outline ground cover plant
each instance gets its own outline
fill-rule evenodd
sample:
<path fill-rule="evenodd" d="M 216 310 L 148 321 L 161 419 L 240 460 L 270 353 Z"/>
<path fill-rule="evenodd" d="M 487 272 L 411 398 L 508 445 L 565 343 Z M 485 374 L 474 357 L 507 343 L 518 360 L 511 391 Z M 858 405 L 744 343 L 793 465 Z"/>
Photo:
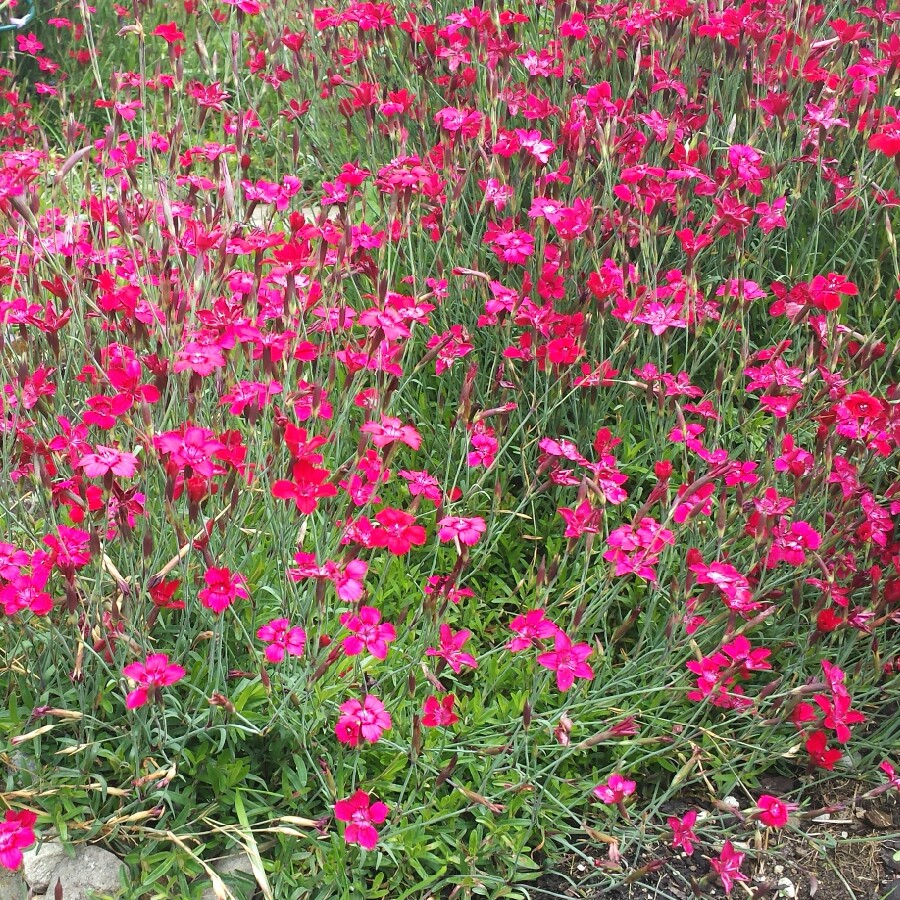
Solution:
<path fill-rule="evenodd" d="M 0 604 L 0 709 L 6 766 L 0 864 L 13 870 L 34 841 L 104 842 L 130 864 L 129 897 L 180 897 L 230 893 L 207 860 L 242 846 L 265 898 L 531 897 L 543 869 L 565 856 L 584 861 L 598 890 L 631 883 L 687 854 L 707 863 L 679 882 L 686 893 L 772 894 L 752 876 L 779 829 L 803 833 L 830 778 L 871 799 L 896 796 L 900 651 L 900 476 L 900 272 L 895 235 L 900 220 L 900 17 L 890 4 L 779 2 L 343 3 L 333 6 L 275 0 L 190 0 L 120 6 L 40 3 L 28 28 L 4 34 L 0 122 Z M 771 774 L 794 778 L 787 793 L 763 789 Z"/>

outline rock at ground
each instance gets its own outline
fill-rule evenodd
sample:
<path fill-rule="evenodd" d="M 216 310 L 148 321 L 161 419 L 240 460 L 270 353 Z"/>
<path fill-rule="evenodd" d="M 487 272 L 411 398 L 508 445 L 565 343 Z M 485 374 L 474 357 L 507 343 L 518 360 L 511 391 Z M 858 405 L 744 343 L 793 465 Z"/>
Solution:
<path fill-rule="evenodd" d="M 11 872 L 4 869 L 0 871 L 0 900 L 24 900 L 27 895 L 27 889 L 25 881 L 21 871 Z"/>
<path fill-rule="evenodd" d="M 120 889 L 120 874 L 124 867 L 122 861 L 112 853 L 98 846 L 87 845 L 76 848 L 75 858 L 64 858 L 50 874 L 48 883 L 47 896 L 52 897 L 58 881 L 62 887 L 64 900 L 93 900 L 95 895 L 117 895 Z"/>
<path fill-rule="evenodd" d="M 29 888 L 36 894 L 43 894 L 47 892 L 51 874 L 67 857 L 62 844 L 56 841 L 50 841 L 24 852 L 24 875 Z"/>
<path fill-rule="evenodd" d="M 900 900 L 900 880 L 896 880 L 886 885 L 885 892 L 883 895 L 884 900 Z"/>
<path fill-rule="evenodd" d="M 256 883 L 249 857 L 244 852 L 238 852 L 214 861 L 210 864 L 212 869 L 222 877 L 228 888 L 237 900 L 250 900 L 256 889 Z M 214 890 L 210 885 L 204 891 L 201 896 L 202 900 L 217 900 Z"/>

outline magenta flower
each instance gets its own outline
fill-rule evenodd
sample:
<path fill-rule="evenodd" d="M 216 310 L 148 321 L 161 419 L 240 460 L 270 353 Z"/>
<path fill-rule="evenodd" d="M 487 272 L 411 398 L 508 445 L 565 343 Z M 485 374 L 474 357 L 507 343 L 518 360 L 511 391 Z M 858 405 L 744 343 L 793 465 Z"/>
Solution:
<path fill-rule="evenodd" d="M 388 644 L 396 639 L 396 633 L 393 624 L 386 622 L 381 624 L 381 612 L 373 607 L 363 606 L 357 614 L 345 613 L 340 616 L 340 622 L 352 633 L 344 638 L 342 644 L 346 656 L 356 656 L 364 650 L 377 659 L 385 660 L 388 650 Z"/>
<path fill-rule="evenodd" d="M 273 620 L 257 629 L 256 637 L 267 644 L 264 653 L 267 660 L 272 663 L 280 663 L 287 654 L 295 656 L 302 656 L 306 639 L 306 632 L 298 626 L 291 627 L 287 618 Z"/>
<path fill-rule="evenodd" d="M 692 855 L 694 849 L 693 844 L 699 839 L 693 830 L 698 815 L 696 810 L 688 810 L 681 819 L 673 816 L 668 817 L 667 823 L 673 832 L 672 843 L 672 848 L 682 848 L 687 855 Z"/>
<path fill-rule="evenodd" d="M 606 783 L 596 786 L 591 792 L 604 803 L 610 805 L 616 805 L 621 803 L 636 791 L 636 782 L 626 779 L 618 773 L 612 773 Z"/>
<path fill-rule="evenodd" d="M 126 703 L 127 709 L 134 709 L 143 706 L 150 700 L 160 700 L 159 688 L 173 684 L 182 679 L 186 674 L 185 669 L 176 664 L 170 663 L 167 654 L 152 654 L 143 662 L 135 662 L 123 667 L 123 674 L 139 686 L 127 694 Z"/>
<path fill-rule="evenodd" d="M 458 674 L 463 666 L 477 668 L 477 662 L 474 657 L 467 653 L 462 652 L 462 647 L 471 636 L 471 631 L 464 629 L 454 633 L 448 624 L 441 624 L 440 629 L 440 648 L 430 647 L 426 649 L 426 654 L 431 657 L 439 657 L 444 658 L 454 672 Z"/>
<path fill-rule="evenodd" d="M 35 813 L 29 810 L 14 811 L 8 808 L 0 822 L 0 865 L 9 870 L 16 870 L 22 865 L 23 857 L 22 850 L 29 848 L 34 844 L 36 839 L 33 829 L 37 817 Z"/>
<path fill-rule="evenodd" d="M 745 882 L 749 880 L 747 876 L 740 872 L 740 867 L 746 855 L 736 851 L 730 841 L 726 841 L 718 859 L 710 859 L 710 865 L 718 875 L 726 894 L 730 894 L 736 882 L 740 881 Z"/>
<path fill-rule="evenodd" d="M 202 604 L 217 614 L 221 613 L 233 603 L 237 597 L 248 599 L 249 595 L 243 586 L 245 579 L 240 573 L 232 573 L 228 567 L 211 567 L 204 573 L 204 579 L 207 587 L 197 592 Z"/>
<path fill-rule="evenodd" d="M 764 794 L 759 797 L 757 805 L 760 811 L 757 817 L 766 827 L 781 828 L 787 824 L 790 813 L 798 809 L 797 804 L 789 803 L 773 796 Z"/>
<path fill-rule="evenodd" d="M 563 692 L 571 688 L 576 678 L 592 679 L 595 674 L 586 660 L 593 650 L 588 643 L 581 643 L 573 645 L 570 638 L 562 631 L 558 630 L 554 636 L 554 650 L 540 654 L 537 658 L 538 664 L 556 672 L 558 689 Z"/>
<path fill-rule="evenodd" d="M 509 628 L 518 635 L 508 642 L 506 648 L 512 652 L 519 652 L 536 645 L 538 641 L 555 636 L 559 629 L 557 625 L 546 616 L 545 609 L 534 609 L 512 619 Z"/>
<path fill-rule="evenodd" d="M 382 824 L 385 820 L 389 810 L 386 804 L 380 801 L 371 803 L 369 794 L 359 789 L 350 797 L 337 801 L 334 806 L 335 817 L 339 820 L 347 823 L 344 833 L 345 842 L 349 844 L 357 844 L 367 850 L 375 849 L 378 839 L 378 832 L 374 826 Z"/>
<path fill-rule="evenodd" d="M 172 431 L 154 437 L 154 445 L 159 453 L 169 455 L 169 460 L 180 469 L 190 468 L 194 474 L 210 477 L 215 473 L 216 469 L 213 458 L 216 453 L 225 449 L 225 445 L 215 437 L 209 429 L 193 426 L 186 426 L 180 431 Z"/>
<path fill-rule="evenodd" d="M 900 791 L 900 774 L 898 774 L 894 767 L 889 761 L 885 760 L 879 766 L 879 768 L 884 774 L 888 780 L 886 783 L 886 787 L 895 789 Z"/>
<path fill-rule="evenodd" d="M 466 518 L 453 516 L 448 516 L 441 519 L 438 523 L 439 530 L 438 534 L 440 541 L 447 542 L 457 539 L 464 545 L 471 546 L 478 542 L 481 536 L 486 530 L 486 525 L 484 519 L 477 517 Z"/>
<path fill-rule="evenodd" d="M 346 701 L 339 707 L 341 715 L 336 725 L 335 730 L 339 741 L 352 747 L 358 747 L 362 739 L 372 744 L 377 742 L 385 731 L 391 728 L 393 722 L 382 701 L 373 695 L 366 695 L 361 701 L 354 698 Z"/>

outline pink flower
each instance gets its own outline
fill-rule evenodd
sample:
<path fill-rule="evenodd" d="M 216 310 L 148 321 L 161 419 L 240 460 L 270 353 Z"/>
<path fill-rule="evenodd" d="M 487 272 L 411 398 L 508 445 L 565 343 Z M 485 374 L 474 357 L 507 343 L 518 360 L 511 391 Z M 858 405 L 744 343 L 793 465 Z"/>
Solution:
<path fill-rule="evenodd" d="M 797 804 L 789 803 L 773 796 L 764 794 L 759 797 L 757 804 L 759 811 L 758 818 L 766 827 L 781 828 L 787 824 L 790 813 L 798 808 Z"/>
<path fill-rule="evenodd" d="M 367 422 L 360 428 L 361 432 L 371 434 L 374 444 L 379 448 L 384 447 L 398 440 L 417 451 L 421 444 L 421 437 L 417 430 L 411 425 L 403 425 L 400 419 L 383 415 L 381 423 Z"/>
<path fill-rule="evenodd" d="M 154 437 L 154 445 L 159 453 L 169 455 L 169 460 L 181 469 L 190 468 L 193 474 L 211 477 L 216 471 L 213 458 L 216 453 L 225 449 L 225 445 L 213 436 L 213 432 L 208 429 L 194 426 L 186 426 L 180 431 L 171 431 Z"/>
<path fill-rule="evenodd" d="M 244 576 L 239 573 L 232 573 L 228 567 L 219 568 L 213 567 L 206 570 L 204 577 L 207 587 L 197 592 L 202 604 L 217 614 L 221 613 L 233 603 L 236 598 L 248 599 L 249 595 L 243 586 Z"/>
<path fill-rule="evenodd" d="M 512 652 L 517 652 L 525 650 L 533 646 L 540 640 L 555 636 L 559 629 L 557 625 L 546 616 L 546 612 L 542 609 L 534 609 L 514 618 L 508 627 L 518 635 L 507 643 L 506 647 Z"/>
<path fill-rule="evenodd" d="M 385 731 L 391 729 L 392 721 L 381 700 L 371 695 L 366 695 L 361 701 L 354 698 L 346 701 L 339 708 L 342 714 L 336 725 L 335 730 L 339 741 L 352 747 L 358 747 L 362 739 L 372 744 L 377 742 Z"/>
<path fill-rule="evenodd" d="M 397 473 L 408 482 L 408 488 L 411 496 L 422 496 L 435 503 L 440 503 L 442 495 L 438 479 L 426 471 L 410 471 L 404 470 Z"/>
<path fill-rule="evenodd" d="M 426 698 L 423 709 L 422 724 L 427 727 L 451 726 L 457 722 L 460 718 L 454 713 L 455 695 L 449 694 L 440 699 L 433 695 Z"/>
<path fill-rule="evenodd" d="M 636 791 L 636 782 L 626 779 L 618 773 L 613 773 L 606 782 L 593 788 L 592 793 L 605 804 L 614 805 L 621 803 Z"/>
<path fill-rule="evenodd" d="M 86 475 L 90 478 L 98 478 L 103 477 L 110 472 L 117 477 L 130 478 L 135 474 L 138 462 L 137 457 L 130 453 L 121 451 L 117 449 L 99 445 L 94 448 L 94 452 L 86 454 L 78 461 L 77 466 L 83 468 Z"/>
<path fill-rule="evenodd" d="M 4 819 L 0 821 L 0 865 L 9 870 L 16 870 L 22 865 L 23 857 L 22 850 L 29 848 L 34 844 L 36 839 L 33 829 L 37 817 L 35 813 L 29 810 L 14 811 L 8 808 L 4 815 Z"/>
<path fill-rule="evenodd" d="M 287 654 L 295 656 L 302 656 L 306 639 L 306 634 L 300 626 L 291 627 L 287 618 L 273 620 L 257 629 L 256 637 L 267 644 L 264 653 L 268 661 L 274 663 L 280 663 Z"/>
<path fill-rule="evenodd" d="M 558 512 L 566 522 L 564 537 L 569 538 L 577 538 L 585 534 L 595 534 L 599 532 L 602 518 L 602 510 L 593 508 L 588 501 L 584 499 L 575 509 L 560 507 Z"/>
<path fill-rule="evenodd" d="M 453 671 L 458 674 L 463 666 L 477 668 L 477 662 L 474 657 L 467 653 L 462 652 L 462 647 L 471 636 L 471 631 L 464 629 L 454 633 L 448 624 L 440 624 L 440 649 L 430 647 L 426 649 L 426 654 L 431 657 L 440 657 L 445 659 Z"/>
<path fill-rule="evenodd" d="M 740 872 L 740 867 L 746 854 L 735 851 L 730 841 L 725 841 L 719 859 L 710 859 L 710 865 L 718 875 L 726 894 L 729 894 L 737 881 L 747 882 L 749 878 Z"/>
<path fill-rule="evenodd" d="M 554 637 L 554 651 L 542 653 L 537 658 L 538 664 L 546 668 L 556 671 L 558 688 L 561 692 L 565 692 L 573 685 L 575 678 L 593 679 L 594 675 L 592 668 L 586 661 L 592 650 L 589 644 L 581 643 L 573 645 L 570 638 L 562 631 L 558 630 Z"/>
<path fill-rule="evenodd" d="M 395 627 L 390 623 L 381 623 L 381 612 L 373 607 L 363 606 L 357 614 L 345 613 L 340 616 L 340 622 L 352 633 L 344 638 L 342 644 L 346 656 L 355 656 L 365 650 L 375 658 L 385 660 L 388 650 L 388 644 L 396 639 Z"/>
<path fill-rule="evenodd" d="M 355 559 L 348 562 L 342 572 L 336 568 L 331 576 L 334 583 L 338 597 L 345 602 L 354 602 L 360 599 L 364 592 L 364 579 L 368 569 L 368 563 L 363 560 Z"/>
<path fill-rule="evenodd" d="M 448 542 L 457 539 L 463 544 L 471 546 L 478 542 L 481 536 L 486 530 L 485 521 L 479 517 L 472 517 L 468 518 L 448 516 L 441 519 L 438 523 L 439 531 L 438 535 L 441 542 Z"/>
<path fill-rule="evenodd" d="M 335 817 L 339 820 L 347 823 L 344 834 L 345 843 L 357 844 L 367 850 L 375 849 L 378 839 L 378 832 L 374 826 L 382 824 L 385 820 L 389 810 L 386 804 L 380 801 L 371 804 L 369 794 L 359 789 L 351 797 L 337 801 L 334 807 Z"/>
<path fill-rule="evenodd" d="M 698 815 L 696 810 L 688 810 L 681 819 L 673 816 L 668 817 L 667 823 L 673 832 L 672 847 L 683 849 L 686 854 L 691 855 L 693 851 L 693 845 L 698 839 L 693 830 Z"/>
<path fill-rule="evenodd" d="M 171 685 L 182 679 L 186 674 L 185 669 L 176 664 L 170 663 L 167 654 L 152 654 L 143 662 L 135 662 L 123 667 L 123 674 L 128 678 L 136 682 L 139 686 L 127 694 L 126 703 L 127 709 L 134 709 L 143 706 L 151 699 L 159 700 L 159 688 Z"/>

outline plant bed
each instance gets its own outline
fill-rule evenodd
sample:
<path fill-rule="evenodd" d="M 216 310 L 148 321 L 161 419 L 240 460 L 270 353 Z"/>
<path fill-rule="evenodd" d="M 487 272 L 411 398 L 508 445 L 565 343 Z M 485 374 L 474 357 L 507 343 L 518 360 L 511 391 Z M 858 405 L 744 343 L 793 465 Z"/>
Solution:
<path fill-rule="evenodd" d="M 862 891 L 882 878 L 871 828 L 891 841 L 900 762 L 900 479 L 900 193 L 900 14 L 886 3 L 722 2 L 449 4 L 342 2 L 334 7 L 258 0 L 39 5 L 34 23 L 0 35 L 0 712 L 4 777 L 0 865 L 18 871 L 21 852 L 40 838 L 108 847 L 126 862 L 132 898 L 228 893 L 212 862 L 241 853 L 263 897 L 316 900 L 526 897 L 562 859 L 595 867 L 589 890 L 659 889 L 764 893 L 753 877 L 811 871 L 824 895 L 842 877 Z M 841 808 L 848 838 L 814 817 Z M 834 841 L 831 865 L 807 854 Z"/>

